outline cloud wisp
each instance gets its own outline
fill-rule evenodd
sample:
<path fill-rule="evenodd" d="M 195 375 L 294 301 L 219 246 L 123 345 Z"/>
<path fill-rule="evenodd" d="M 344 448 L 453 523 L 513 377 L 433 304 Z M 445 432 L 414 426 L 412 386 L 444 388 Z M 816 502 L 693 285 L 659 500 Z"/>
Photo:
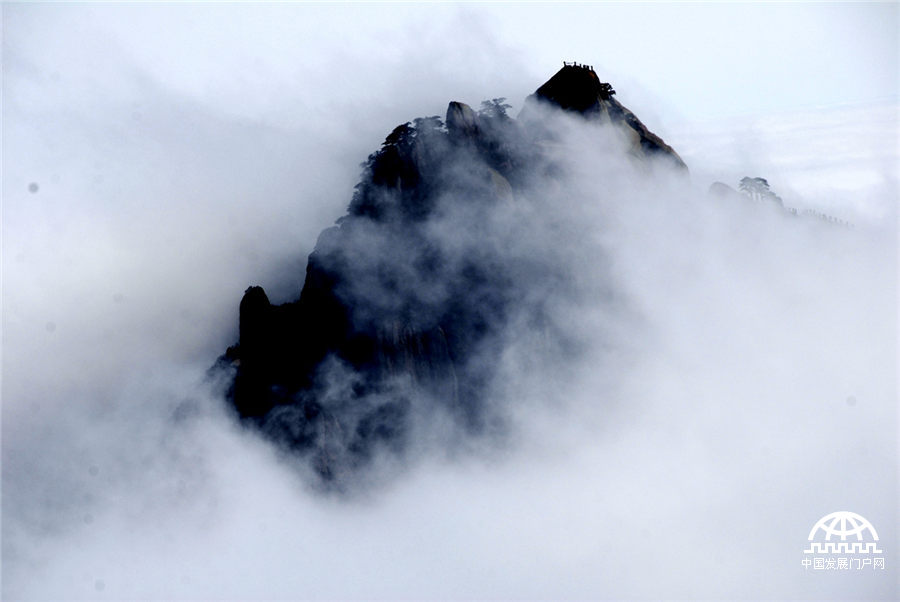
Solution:
<path fill-rule="evenodd" d="M 809 528 L 820 516 L 840 508 L 860 512 L 876 525 L 892 564 L 897 540 L 896 337 L 896 178 L 869 146 L 847 155 L 866 157 L 877 176 L 832 189 L 824 209 L 839 207 L 855 229 L 792 216 L 754 202 L 731 202 L 706 195 L 705 165 L 692 163 L 693 181 L 631 163 L 616 132 L 563 116 L 548 116 L 561 140 L 544 148 L 553 176 L 532 179 L 471 229 L 471 215 L 452 197 L 429 231 L 448 253 L 484 249 L 518 261 L 522 308 L 539 306 L 557 344 L 529 321 L 530 312 L 513 313 L 482 358 L 496 368 L 487 400 L 504 419 L 501 438 L 458 438 L 452 418 L 425 421 L 404 461 L 375 466 L 371 485 L 350 496 L 321 495 L 293 458 L 235 421 L 203 375 L 216 356 L 237 337 L 237 300 L 247 284 L 260 283 L 277 303 L 295 297 L 318 232 L 337 219 L 350 200 L 358 163 L 378 140 L 336 127 L 326 152 L 317 138 L 217 110 L 115 66 L 117 95 L 76 89 L 31 105 L 45 83 L 13 56 L 14 92 L 4 104 L 3 345 L 3 597 L 10 599 L 385 598 L 892 597 L 896 574 L 810 575 L 799 565 Z M 817 160 L 818 132 L 799 137 L 793 130 L 792 156 L 778 158 L 790 198 Z M 378 137 L 388 133 L 398 119 L 389 111 L 371 117 Z M 852 126 L 841 116 L 834 127 L 870 133 L 875 126 L 860 114 Z M 785 148 L 776 128 L 759 129 L 764 148 Z M 722 171 L 746 175 L 741 160 L 736 155 Z M 707 138 L 710 146 L 735 137 L 726 131 Z"/>

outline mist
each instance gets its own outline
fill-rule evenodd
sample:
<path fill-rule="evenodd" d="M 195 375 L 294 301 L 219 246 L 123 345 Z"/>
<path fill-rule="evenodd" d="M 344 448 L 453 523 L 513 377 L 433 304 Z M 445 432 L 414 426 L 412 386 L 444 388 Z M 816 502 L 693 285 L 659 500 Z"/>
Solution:
<path fill-rule="evenodd" d="M 564 356 L 515 318 L 502 331 L 489 403 L 504 427 L 484 438 L 461 436 L 449 418 L 429 414 L 406 457 L 382 456 L 351 496 L 322 493 L 298 460 L 235 419 L 207 370 L 236 338 L 239 296 L 251 283 L 263 285 L 274 303 L 296 299 L 318 234 L 346 212 L 363 161 L 400 122 L 445 112 L 447 102 L 507 97 L 517 113 L 525 97 L 553 73 L 522 59 L 523 40 L 499 42 L 497 16 L 453 7 L 403 7 L 396 21 L 376 20 L 377 7 L 318 7 L 316 16 L 288 5 L 234 8 L 5 6 L 4 17 L 3 183 L 2 590 L 4 599 L 514 598 L 894 598 L 897 591 L 897 117 L 895 100 L 693 122 L 661 99 L 647 117 L 635 92 L 613 80 L 621 98 L 678 150 L 692 170 L 689 180 L 624 159 L 624 142 L 608 130 L 549 115 L 564 141 L 548 151 L 559 172 L 530 184 L 511 207 L 500 208 L 484 224 L 503 252 L 558 275 L 566 287 L 538 289 L 548 320 L 578 352 Z M 820 516 L 841 508 L 859 512 L 877 526 L 888 570 L 863 574 L 812 574 L 799 564 L 810 528 Z M 734 185 L 744 175 L 767 177 L 788 206 L 820 210 L 853 224 L 849 227 L 706 194 L 714 179 Z M 481 244 L 453 224 L 467 219 L 450 213 L 433 226 L 447 248 Z M 344 22 L 345 46 L 324 33 Z M 465 51 L 451 39 L 466 30 Z"/>

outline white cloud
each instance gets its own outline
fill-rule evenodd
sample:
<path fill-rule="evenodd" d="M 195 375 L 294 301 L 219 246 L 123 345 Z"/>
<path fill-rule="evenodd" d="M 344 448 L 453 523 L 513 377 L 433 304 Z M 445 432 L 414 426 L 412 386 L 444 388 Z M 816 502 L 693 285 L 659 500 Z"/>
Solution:
<path fill-rule="evenodd" d="M 515 34 L 517 24 L 536 23 L 529 9 L 383 6 L 246 6 L 4 6 L 3 325 L 3 598 L 520 597 L 890 597 L 896 590 L 897 495 L 896 384 L 896 108 L 840 108 L 726 122 L 666 137 L 692 167 L 694 191 L 643 184 L 597 167 L 610 159 L 589 145 L 569 160 L 573 176 L 551 194 L 561 223 L 582 236 L 559 241 L 561 257 L 580 271 L 583 289 L 602 288 L 593 251 L 608 253 L 608 272 L 629 310 L 602 303 L 570 306 L 574 329 L 610 336 L 564 374 L 520 372 L 515 354 L 506 359 L 518 405 L 508 446 L 448 458 L 430 457 L 365 498 L 337 499 L 309 492 L 293 466 L 256 437 L 236 428 L 201 381 L 206 368 L 236 337 L 236 307 L 245 286 L 260 282 L 278 302 L 296 295 L 315 236 L 344 211 L 362 161 L 397 122 L 443 111 L 446 101 L 506 96 L 516 105 L 564 60 L 589 58 L 606 43 L 547 26 Z M 808 529 L 820 516 L 839 508 L 860 512 L 877 526 L 889 559 L 884 574 L 810 575 L 799 564 Z M 858 226 L 848 231 L 813 220 L 788 221 L 751 205 L 724 207 L 702 193 L 713 178 L 733 182 L 741 175 L 766 176 L 783 197 L 847 217 Z M 659 72 L 642 70 L 652 58 L 667 75 L 659 117 L 688 112 L 672 98 L 672 78 L 690 84 L 700 43 L 682 61 L 633 47 L 596 58 L 651 84 Z M 866 61 L 885 43 L 884 33 L 840 63 L 889 88 L 882 70 Z M 627 11 L 618 5 L 560 9 L 577 29 Z M 846 24 L 804 7 L 836 32 L 871 22 L 873 8 L 862 9 Z M 614 40 L 645 22 L 638 8 L 626 27 L 603 26 Z M 568 36 L 580 57 L 558 56 L 553 44 Z M 724 8 L 691 9 L 717 23 Z M 720 39 L 729 54 L 743 50 Z"/>

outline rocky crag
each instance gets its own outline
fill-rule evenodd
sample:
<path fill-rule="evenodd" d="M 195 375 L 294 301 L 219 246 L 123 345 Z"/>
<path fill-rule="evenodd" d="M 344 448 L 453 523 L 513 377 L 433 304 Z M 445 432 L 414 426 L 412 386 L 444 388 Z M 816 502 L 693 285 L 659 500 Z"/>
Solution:
<path fill-rule="evenodd" d="M 445 118 L 423 117 L 394 128 L 377 152 L 369 156 L 346 215 L 322 233 L 308 261 L 304 285 L 296 301 L 274 306 L 260 286 L 249 287 L 239 305 L 239 341 L 220 358 L 217 367 L 230 381 L 227 397 L 241 420 L 309 461 L 323 483 L 340 483 L 383 452 L 402 457 L 418 415 L 434 411 L 449 418 L 461 433 L 475 435 L 491 429 L 491 414 L 487 398 L 504 328 L 513 314 L 523 315 L 523 299 L 530 299 L 525 312 L 530 324 L 543 329 L 541 301 L 531 288 L 555 277 L 550 271 L 484 241 L 494 206 L 516 202 L 517 192 L 553 171 L 542 153 L 541 141 L 552 135 L 541 116 L 548 107 L 581 115 L 585 120 L 613 124 L 632 142 L 626 152 L 640 163 L 658 159 L 681 170 L 687 169 L 678 154 L 613 97 L 616 92 L 589 67 L 567 64 L 528 99 L 517 120 L 507 116 L 503 98 L 485 102 L 479 112 L 460 102 L 450 102 Z"/>

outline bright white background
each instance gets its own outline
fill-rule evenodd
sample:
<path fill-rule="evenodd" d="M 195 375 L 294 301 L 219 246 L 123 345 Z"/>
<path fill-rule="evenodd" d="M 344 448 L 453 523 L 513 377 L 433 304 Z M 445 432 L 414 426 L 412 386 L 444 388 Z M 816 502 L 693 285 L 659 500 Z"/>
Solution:
<path fill-rule="evenodd" d="M 896 593 L 896 262 L 898 7 L 897 3 L 247 4 L 2 4 L 3 598 L 500 597 L 890 597 Z M 417 116 L 443 114 L 447 103 L 505 96 L 515 109 L 566 60 L 591 64 L 624 103 L 686 158 L 699 194 L 717 178 L 733 185 L 743 175 L 766 177 L 790 205 L 824 211 L 855 223 L 861 238 L 831 242 L 828 234 L 773 231 L 770 252 L 737 242 L 746 323 L 731 326 L 733 296 L 720 258 L 699 264 L 696 288 L 659 289 L 669 255 L 651 242 L 679 240 L 690 228 L 649 213 L 621 244 L 623 262 L 650 267 L 631 283 L 669 342 L 631 383 L 627 398 L 647 412 L 624 415 L 587 434 L 564 418 L 526 426 L 542 436 L 506 461 L 425 466 L 367 500 L 345 503 L 313 497 L 254 438 L 235 430 L 211 401 L 194 427 L 170 432 L 170 410 L 186 397 L 204 397 L 198 381 L 217 355 L 236 339 L 236 306 L 246 285 L 263 284 L 275 302 L 296 297 L 316 235 L 345 211 L 362 162 L 394 126 Z M 888 574 L 839 580 L 803 573 L 798 558 L 809 528 L 822 514 L 841 509 L 862 513 L 878 527 L 888 553 Z M 691 265 L 728 238 L 715 228 L 682 258 Z M 775 370 L 778 386 L 768 402 L 753 375 Z M 785 280 L 772 285 L 767 262 L 790 262 Z M 751 351 L 731 358 L 723 330 Z M 834 324 L 823 330 L 820 318 L 796 310 L 806 301 Z"/>

